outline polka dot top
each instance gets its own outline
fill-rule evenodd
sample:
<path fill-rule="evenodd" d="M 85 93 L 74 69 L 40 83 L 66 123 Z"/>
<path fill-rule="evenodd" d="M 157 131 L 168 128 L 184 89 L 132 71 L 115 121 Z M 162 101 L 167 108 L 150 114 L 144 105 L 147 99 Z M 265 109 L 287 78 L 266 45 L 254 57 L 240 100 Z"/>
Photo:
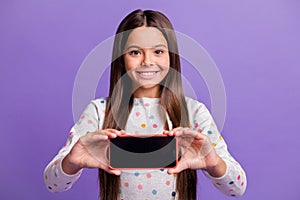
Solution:
<path fill-rule="evenodd" d="M 211 176 L 205 171 L 202 172 L 209 178 L 216 188 L 226 195 L 238 197 L 242 195 L 246 188 L 246 175 L 240 164 L 228 152 L 226 143 L 220 134 L 212 117 L 209 111 L 204 104 L 190 98 L 186 97 L 187 106 L 189 114 L 190 128 L 208 135 L 217 153 L 225 162 L 227 166 L 226 173 L 221 177 L 216 178 Z M 63 159 L 70 151 L 79 138 L 88 132 L 93 132 L 98 129 L 101 129 L 105 115 L 106 98 L 100 98 L 92 101 L 87 107 L 75 125 L 71 129 L 66 143 L 45 169 L 44 174 L 44 178 L 46 186 L 51 192 L 60 192 L 68 190 L 81 175 L 82 170 L 72 175 L 68 175 L 62 170 L 61 163 Z M 176 190 L 176 174 L 169 175 L 165 170 L 123 170 L 120 177 L 121 181 L 121 186 L 119 192 L 121 200 L 140 199 L 171 199 L 177 199 Z M 167 121 L 168 128 L 172 129 L 172 124 L 164 109 L 160 106 L 159 98 L 135 98 L 125 129 L 126 133 L 152 134 L 163 133 Z"/>

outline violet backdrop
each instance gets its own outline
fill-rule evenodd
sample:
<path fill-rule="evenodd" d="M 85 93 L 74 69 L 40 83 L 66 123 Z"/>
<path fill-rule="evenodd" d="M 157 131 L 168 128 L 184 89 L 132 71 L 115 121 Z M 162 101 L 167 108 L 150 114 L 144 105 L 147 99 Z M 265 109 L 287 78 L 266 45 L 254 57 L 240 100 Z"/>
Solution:
<path fill-rule="evenodd" d="M 248 200 L 267 199 L 277 200 L 286 199 L 293 200 L 300 199 L 300 193 L 298 188 L 300 161 L 299 156 L 300 136 L 297 132 L 300 123 L 298 114 L 300 110 L 300 63 L 299 59 L 300 45 L 299 37 L 300 33 L 300 2 L 295 0 L 269 0 L 261 1 L 255 0 L 201 1 L 151 1 L 131 0 L 99 1 L 93 0 L 85 1 L 73 0 L 57 1 L 17 0 L 13 1 L 4 0 L 0 1 L 0 93 L 1 97 L 0 112 L 0 128 L 1 132 L 0 147 L 1 156 L 0 163 L 0 199 L 6 200 L 29 199 L 33 200 L 98 199 L 97 170 L 87 168 L 72 189 L 67 192 L 55 194 L 48 192 L 43 181 L 43 171 L 46 165 L 63 145 L 73 124 L 72 103 L 72 91 L 77 71 L 84 59 L 95 46 L 114 34 L 121 19 L 130 12 L 138 8 L 160 10 L 170 18 L 176 30 L 185 34 L 194 39 L 206 49 L 218 67 L 223 79 L 227 95 L 227 108 L 226 119 L 222 134 L 228 145 L 230 153 L 243 165 L 248 177 L 248 188 L 242 199 Z M 183 75 L 190 78 L 199 99 L 210 108 L 210 96 L 203 81 L 193 79 L 194 72 L 187 62 L 183 62 Z M 221 195 L 200 172 L 198 191 L 199 200 L 235 199 Z M 100 79 L 96 97 L 107 96 L 108 82 L 107 76 Z"/>

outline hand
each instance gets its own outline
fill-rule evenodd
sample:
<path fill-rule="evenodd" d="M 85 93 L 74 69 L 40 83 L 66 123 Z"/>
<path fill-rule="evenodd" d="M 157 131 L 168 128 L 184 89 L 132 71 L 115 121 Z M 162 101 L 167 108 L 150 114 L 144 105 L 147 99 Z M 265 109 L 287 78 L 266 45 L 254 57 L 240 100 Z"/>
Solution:
<path fill-rule="evenodd" d="M 216 153 L 208 136 L 202 133 L 200 133 L 189 128 L 178 127 L 170 131 L 165 131 L 164 134 L 171 136 L 175 136 L 178 140 L 178 146 L 181 153 L 181 158 L 176 168 L 168 169 L 168 173 L 178 173 L 183 170 L 188 168 L 193 169 L 202 169 L 208 171 L 211 175 L 216 176 L 221 176 L 225 173 L 226 169 L 226 165 L 222 159 Z"/>
<path fill-rule="evenodd" d="M 108 163 L 107 153 L 109 141 L 107 141 L 111 138 L 115 138 L 119 135 L 124 133 L 124 131 L 120 131 L 113 129 L 106 129 L 102 130 L 98 130 L 92 133 L 88 133 L 80 138 L 75 144 L 68 155 L 64 158 L 62 165 L 64 171 L 69 174 L 73 174 L 83 168 L 100 168 L 111 174 L 120 175 L 121 172 L 118 170 L 114 170 L 109 167 L 109 161 Z"/>

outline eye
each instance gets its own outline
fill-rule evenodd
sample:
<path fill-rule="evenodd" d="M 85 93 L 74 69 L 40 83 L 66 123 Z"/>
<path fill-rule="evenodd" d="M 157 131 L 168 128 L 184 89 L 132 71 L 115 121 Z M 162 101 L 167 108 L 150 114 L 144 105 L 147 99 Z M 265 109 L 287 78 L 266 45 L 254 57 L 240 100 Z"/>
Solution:
<path fill-rule="evenodd" d="M 164 52 L 164 50 L 155 50 L 155 53 L 158 54 L 163 54 Z"/>
<path fill-rule="evenodd" d="M 135 56 L 140 54 L 142 53 L 138 50 L 133 50 L 129 52 L 129 54 Z"/>

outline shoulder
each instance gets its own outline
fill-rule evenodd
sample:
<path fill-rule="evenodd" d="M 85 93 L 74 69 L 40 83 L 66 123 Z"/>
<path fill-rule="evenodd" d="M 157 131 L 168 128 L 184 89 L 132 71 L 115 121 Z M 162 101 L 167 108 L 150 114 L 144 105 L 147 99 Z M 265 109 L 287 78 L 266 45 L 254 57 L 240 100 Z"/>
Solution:
<path fill-rule="evenodd" d="M 108 98 L 106 97 L 102 97 L 98 98 L 93 100 L 92 99 L 90 103 L 93 104 L 98 108 L 103 108 L 104 107 L 105 108 L 106 107 L 106 103 Z"/>
<path fill-rule="evenodd" d="M 189 97 L 185 97 L 186 102 L 188 111 L 190 112 L 198 110 L 206 109 L 206 106 L 204 105 L 205 104 L 197 100 L 193 99 Z"/>
<path fill-rule="evenodd" d="M 188 114 L 189 114 L 189 118 L 192 122 L 193 121 L 196 119 L 207 119 L 212 117 L 209 110 L 208 109 L 205 104 L 189 97 L 185 97 L 187 106 Z"/>
<path fill-rule="evenodd" d="M 90 101 L 86 108 L 84 112 L 87 114 L 93 115 L 91 114 L 98 114 L 96 115 L 101 116 L 105 113 L 106 107 L 107 98 L 106 97 L 102 97 L 100 98 L 94 99 Z"/>

